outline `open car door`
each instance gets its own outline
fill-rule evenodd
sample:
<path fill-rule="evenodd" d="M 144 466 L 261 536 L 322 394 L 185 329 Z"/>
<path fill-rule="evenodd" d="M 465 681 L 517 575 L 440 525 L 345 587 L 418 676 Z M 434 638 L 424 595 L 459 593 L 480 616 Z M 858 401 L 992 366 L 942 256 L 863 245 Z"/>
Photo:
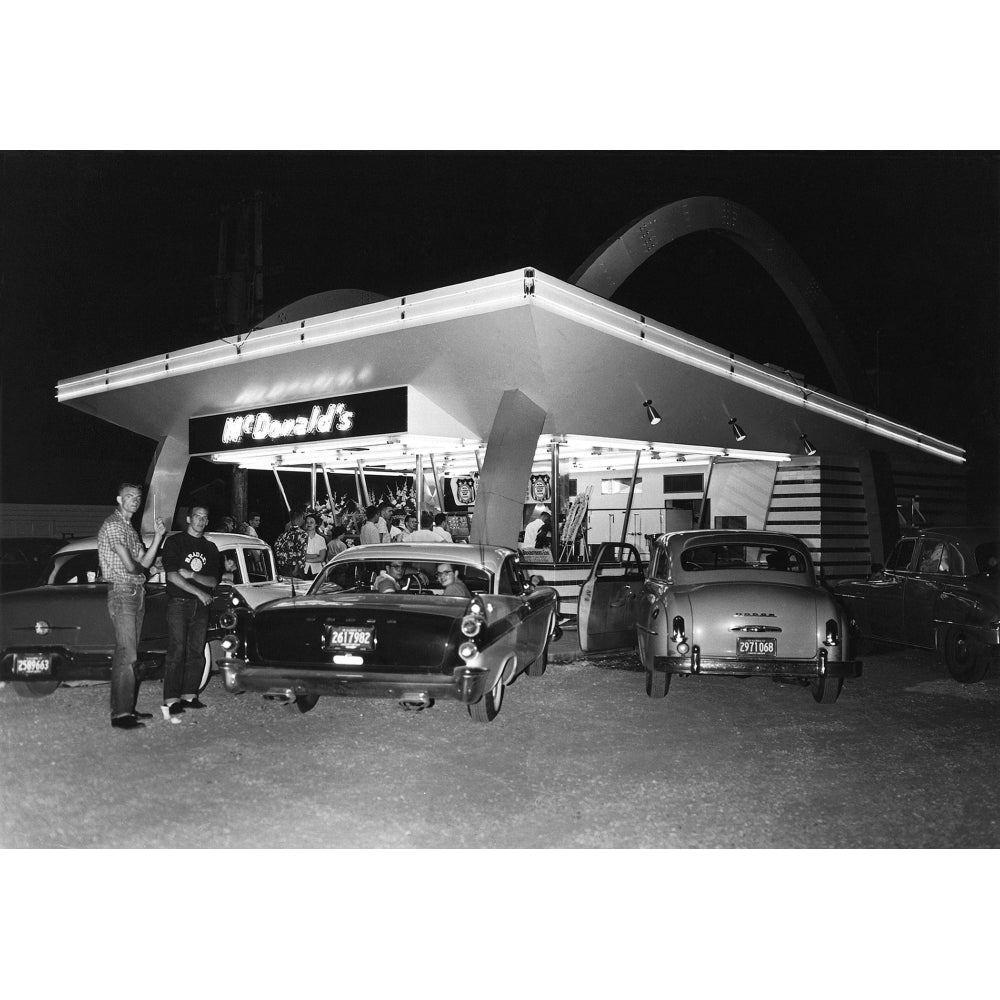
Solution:
<path fill-rule="evenodd" d="M 581 588 L 578 604 L 578 623 L 580 648 L 583 652 L 632 647 L 636 646 L 636 602 L 641 594 L 645 577 L 638 551 L 632 544 L 608 543 L 600 545 L 589 575 Z"/>

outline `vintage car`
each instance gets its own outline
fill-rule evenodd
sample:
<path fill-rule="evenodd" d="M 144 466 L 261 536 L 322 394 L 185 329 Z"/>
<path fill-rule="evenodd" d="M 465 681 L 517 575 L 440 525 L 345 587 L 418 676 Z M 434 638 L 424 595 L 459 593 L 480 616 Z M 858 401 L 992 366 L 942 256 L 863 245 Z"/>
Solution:
<path fill-rule="evenodd" d="M 473 720 L 490 723 L 500 711 L 505 689 L 522 672 L 539 677 L 546 669 L 549 640 L 557 636 L 557 593 L 525 575 L 516 551 L 500 547 L 443 543 L 397 543 L 361 546 L 340 553 L 322 569 L 306 595 L 275 600 L 254 610 L 244 644 L 235 635 L 225 639 L 226 656 L 218 661 L 226 688 L 235 693 L 251 690 L 297 705 L 301 712 L 310 711 L 324 694 L 395 698 L 406 708 L 422 709 L 445 697 L 465 703 Z M 445 596 L 436 566 L 449 563 L 472 596 Z M 375 582 L 390 563 L 398 577 L 399 591 L 380 592 Z"/>
<path fill-rule="evenodd" d="M 13 682 L 17 693 L 27 696 L 51 695 L 61 683 L 108 681 L 115 636 L 107 612 L 107 584 L 102 581 L 96 537 L 75 539 L 62 546 L 51 559 L 40 586 L 0 595 L 0 680 Z M 201 689 L 208 683 L 222 636 L 241 632 L 252 607 L 306 585 L 277 579 L 273 554 L 266 542 L 246 535 L 210 532 L 205 535 L 217 545 L 224 558 L 227 554 L 237 563 L 230 582 L 220 584 L 213 602 Z M 140 652 L 142 676 L 148 678 L 162 677 L 167 642 L 165 579 L 158 559 L 148 582 Z"/>
<path fill-rule="evenodd" d="M 875 566 L 867 579 L 844 580 L 833 588 L 847 608 L 852 625 L 864 641 L 883 641 L 937 650 L 952 677 L 963 684 L 981 681 L 1000 652 L 1000 579 L 996 530 L 984 527 L 905 529 L 889 554 L 885 567 Z"/>
<path fill-rule="evenodd" d="M 590 575 L 581 588 L 578 616 L 581 649 L 586 651 L 636 645 L 646 674 L 646 693 L 651 697 L 665 697 L 673 675 L 771 676 L 808 683 L 816 702 L 833 703 L 839 697 L 844 679 L 861 676 L 861 663 L 852 657 L 846 614 L 829 591 L 818 585 L 808 547 L 794 535 L 765 531 L 729 530 L 699 530 L 668 533 L 653 540 L 648 570 L 644 571 L 634 546 L 608 543 L 598 549 Z"/>
<path fill-rule="evenodd" d="M 26 538 L 0 538 L 0 593 L 35 586 L 40 582 L 42 574 L 52 555 L 66 543 L 64 539 L 25 537 Z"/>

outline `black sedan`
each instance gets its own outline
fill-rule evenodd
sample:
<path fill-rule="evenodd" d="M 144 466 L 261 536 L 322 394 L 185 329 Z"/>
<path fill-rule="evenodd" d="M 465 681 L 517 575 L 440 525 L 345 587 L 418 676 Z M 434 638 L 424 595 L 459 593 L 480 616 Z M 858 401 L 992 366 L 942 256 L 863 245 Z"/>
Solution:
<path fill-rule="evenodd" d="M 302 712 L 312 709 L 321 695 L 347 695 L 396 698 L 404 707 L 420 710 L 442 697 L 466 704 L 473 721 L 491 722 L 500 711 L 505 689 L 523 672 L 535 677 L 545 672 L 549 642 L 557 634 L 557 591 L 525 576 L 515 550 L 482 545 L 396 543 L 349 548 L 325 566 L 307 594 L 272 601 L 255 609 L 244 646 L 235 634 L 222 642 L 228 655 L 218 661 L 226 688 L 234 693 L 251 690 L 297 705 Z"/>
<path fill-rule="evenodd" d="M 981 682 L 1000 651 L 1000 579 L 996 530 L 988 528 L 965 527 L 957 528 L 907 528 L 893 548 L 884 567 L 876 566 L 868 579 L 845 580 L 834 588 L 847 608 L 852 625 L 862 638 L 938 650 L 953 678 L 962 683 Z"/>

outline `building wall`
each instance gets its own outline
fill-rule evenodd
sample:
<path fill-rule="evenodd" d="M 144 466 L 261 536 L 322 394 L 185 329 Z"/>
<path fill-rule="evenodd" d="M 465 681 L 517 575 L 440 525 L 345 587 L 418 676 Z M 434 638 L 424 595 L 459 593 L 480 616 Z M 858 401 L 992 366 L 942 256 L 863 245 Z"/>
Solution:
<path fill-rule="evenodd" d="M 29 537 L 52 538 L 56 539 L 94 535 L 99 529 L 102 522 L 114 508 L 107 505 L 71 505 L 3 503 L 0 507 L 0 537 L 12 538 Z"/>

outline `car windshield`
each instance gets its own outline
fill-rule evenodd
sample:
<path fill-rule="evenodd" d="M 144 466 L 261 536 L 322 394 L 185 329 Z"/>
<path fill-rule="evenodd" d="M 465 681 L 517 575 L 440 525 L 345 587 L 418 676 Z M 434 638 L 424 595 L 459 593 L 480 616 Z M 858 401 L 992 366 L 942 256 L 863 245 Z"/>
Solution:
<path fill-rule="evenodd" d="M 58 585 L 73 585 L 100 582 L 102 578 L 98 553 L 95 548 L 56 554 L 46 571 L 45 578 L 48 582 Z"/>
<path fill-rule="evenodd" d="M 743 570 L 762 570 L 800 574 L 806 572 L 806 562 L 802 553 L 794 549 L 777 544 L 753 544 L 728 542 L 699 545 L 684 550 L 681 556 L 681 566 L 683 570 L 693 572 L 708 570 L 738 571 Z"/>
<path fill-rule="evenodd" d="M 455 575 L 439 576 L 438 567 L 443 564 L 436 561 L 416 561 L 401 557 L 386 560 L 356 559 L 328 564 L 321 572 L 309 590 L 310 595 L 351 591 L 370 591 L 384 589 L 391 591 L 443 593 L 445 585 L 453 580 L 463 583 L 471 594 L 492 592 L 491 575 L 483 568 L 454 562 L 450 564 Z M 395 586 L 388 582 L 388 577 L 395 581 Z"/>

